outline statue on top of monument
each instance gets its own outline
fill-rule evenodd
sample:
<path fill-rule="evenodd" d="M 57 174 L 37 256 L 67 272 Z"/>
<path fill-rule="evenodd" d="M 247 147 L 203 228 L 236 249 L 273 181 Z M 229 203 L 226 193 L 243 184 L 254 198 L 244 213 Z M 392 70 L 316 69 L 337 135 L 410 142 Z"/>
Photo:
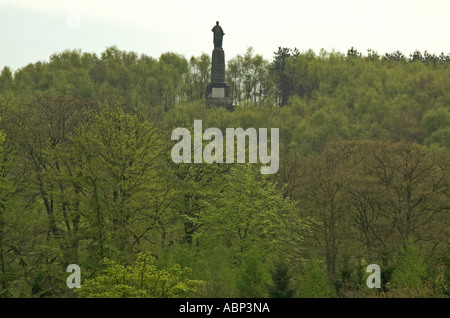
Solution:
<path fill-rule="evenodd" d="M 213 43 L 214 41 L 214 47 L 222 47 L 223 35 L 225 35 L 218 21 L 216 21 L 216 25 L 213 27 L 212 31 L 214 34 Z"/>

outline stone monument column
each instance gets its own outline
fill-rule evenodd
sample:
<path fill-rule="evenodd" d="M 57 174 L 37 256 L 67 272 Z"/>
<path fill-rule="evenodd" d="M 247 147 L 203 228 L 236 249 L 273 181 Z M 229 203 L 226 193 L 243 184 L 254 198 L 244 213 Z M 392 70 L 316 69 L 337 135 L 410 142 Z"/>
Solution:
<path fill-rule="evenodd" d="M 231 111 L 233 108 L 230 96 L 230 89 L 225 79 L 225 54 L 222 45 L 224 32 L 217 21 L 212 31 L 214 34 L 214 49 L 212 55 L 211 80 L 206 90 L 206 101 L 207 107 L 225 107 Z"/>

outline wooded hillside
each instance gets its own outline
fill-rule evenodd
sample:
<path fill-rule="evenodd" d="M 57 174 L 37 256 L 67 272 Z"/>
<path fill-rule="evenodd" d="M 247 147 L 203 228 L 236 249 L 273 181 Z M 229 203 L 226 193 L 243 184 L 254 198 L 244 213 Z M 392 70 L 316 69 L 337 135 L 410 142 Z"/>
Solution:
<path fill-rule="evenodd" d="M 48 61 L 30 64 L 12 73 L 7 66 L 0 73 L 0 297 L 418 297 L 448 297 L 450 277 L 449 223 L 450 197 L 450 55 L 415 52 L 408 57 L 399 52 L 378 56 L 373 50 L 364 55 L 352 48 L 346 53 L 278 48 L 270 62 L 250 49 L 227 61 L 227 77 L 236 110 L 205 109 L 205 93 L 210 77 L 211 60 L 207 54 L 189 58 L 170 52 L 156 58 L 110 47 L 99 55 L 74 50 L 53 54 Z M 280 169 L 275 175 L 260 175 L 259 164 L 174 164 L 170 157 L 172 129 L 183 126 L 192 131 L 194 120 L 202 119 L 204 128 L 280 128 Z M 82 287 L 76 291 L 66 288 L 67 265 L 79 264 L 82 274 Z M 382 289 L 369 289 L 366 285 L 368 264 L 377 264 L 381 267 Z"/>

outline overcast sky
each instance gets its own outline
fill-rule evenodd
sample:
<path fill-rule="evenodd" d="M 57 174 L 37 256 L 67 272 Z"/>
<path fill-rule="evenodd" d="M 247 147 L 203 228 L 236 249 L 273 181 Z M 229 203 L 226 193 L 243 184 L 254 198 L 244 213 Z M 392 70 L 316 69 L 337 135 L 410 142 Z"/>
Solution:
<path fill-rule="evenodd" d="M 108 46 L 116 45 L 119 49 L 157 57 L 163 52 L 174 52 L 182 54 L 187 58 L 199 55 L 204 52 L 210 54 L 213 48 L 211 29 L 218 19 L 225 33 L 223 44 L 227 60 L 246 51 L 247 47 L 253 47 L 255 52 L 270 60 L 279 46 L 292 48 L 297 47 L 301 52 L 311 48 L 317 53 L 321 48 L 345 52 L 352 46 L 366 54 L 369 47 L 381 54 L 398 50 L 408 55 L 416 49 L 438 54 L 442 52 L 450 53 L 450 0 L 429 0 L 425 1 L 407 0 L 314 0 L 211 0 L 119 0 L 0 0 L 0 69 L 7 65 L 14 70 L 38 61 L 48 61 L 50 54 L 74 48 L 99 54 Z"/>

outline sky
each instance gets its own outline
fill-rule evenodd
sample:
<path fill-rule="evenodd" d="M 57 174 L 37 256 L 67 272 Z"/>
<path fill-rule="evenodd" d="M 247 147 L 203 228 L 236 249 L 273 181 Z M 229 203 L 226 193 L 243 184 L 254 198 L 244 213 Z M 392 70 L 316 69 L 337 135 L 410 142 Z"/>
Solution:
<path fill-rule="evenodd" d="M 107 47 L 115 45 L 121 50 L 144 54 L 157 58 L 163 53 L 172 52 L 181 54 L 188 58 L 206 53 L 210 54 L 213 49 L 212 28 L 218 20 L 225 33 L 223 44 L 227 60 L 244 53 L 248 47 L 253 47 L 255 54 L 259 54 L 270 61 L 278 47 L 298 48 L 301 52 L 311 49 L 317 53 L 321 50 L 346 52 L 352 46 L 365 55 L 370 48 L 381 54 L 400 50 L 407 56 L 415 50 L 426 51 L 437 54 L 450 52 L 450 0 L 419 1 L 415 0 L 308 0 L 157 0 L 0 0 L 0 70 L 7 65 L 14 71 L 31 63 L 49 60 L 50 55 L 67 50 L 79 49 L 83 52 L 94 52 L 99 55 Z"/>

